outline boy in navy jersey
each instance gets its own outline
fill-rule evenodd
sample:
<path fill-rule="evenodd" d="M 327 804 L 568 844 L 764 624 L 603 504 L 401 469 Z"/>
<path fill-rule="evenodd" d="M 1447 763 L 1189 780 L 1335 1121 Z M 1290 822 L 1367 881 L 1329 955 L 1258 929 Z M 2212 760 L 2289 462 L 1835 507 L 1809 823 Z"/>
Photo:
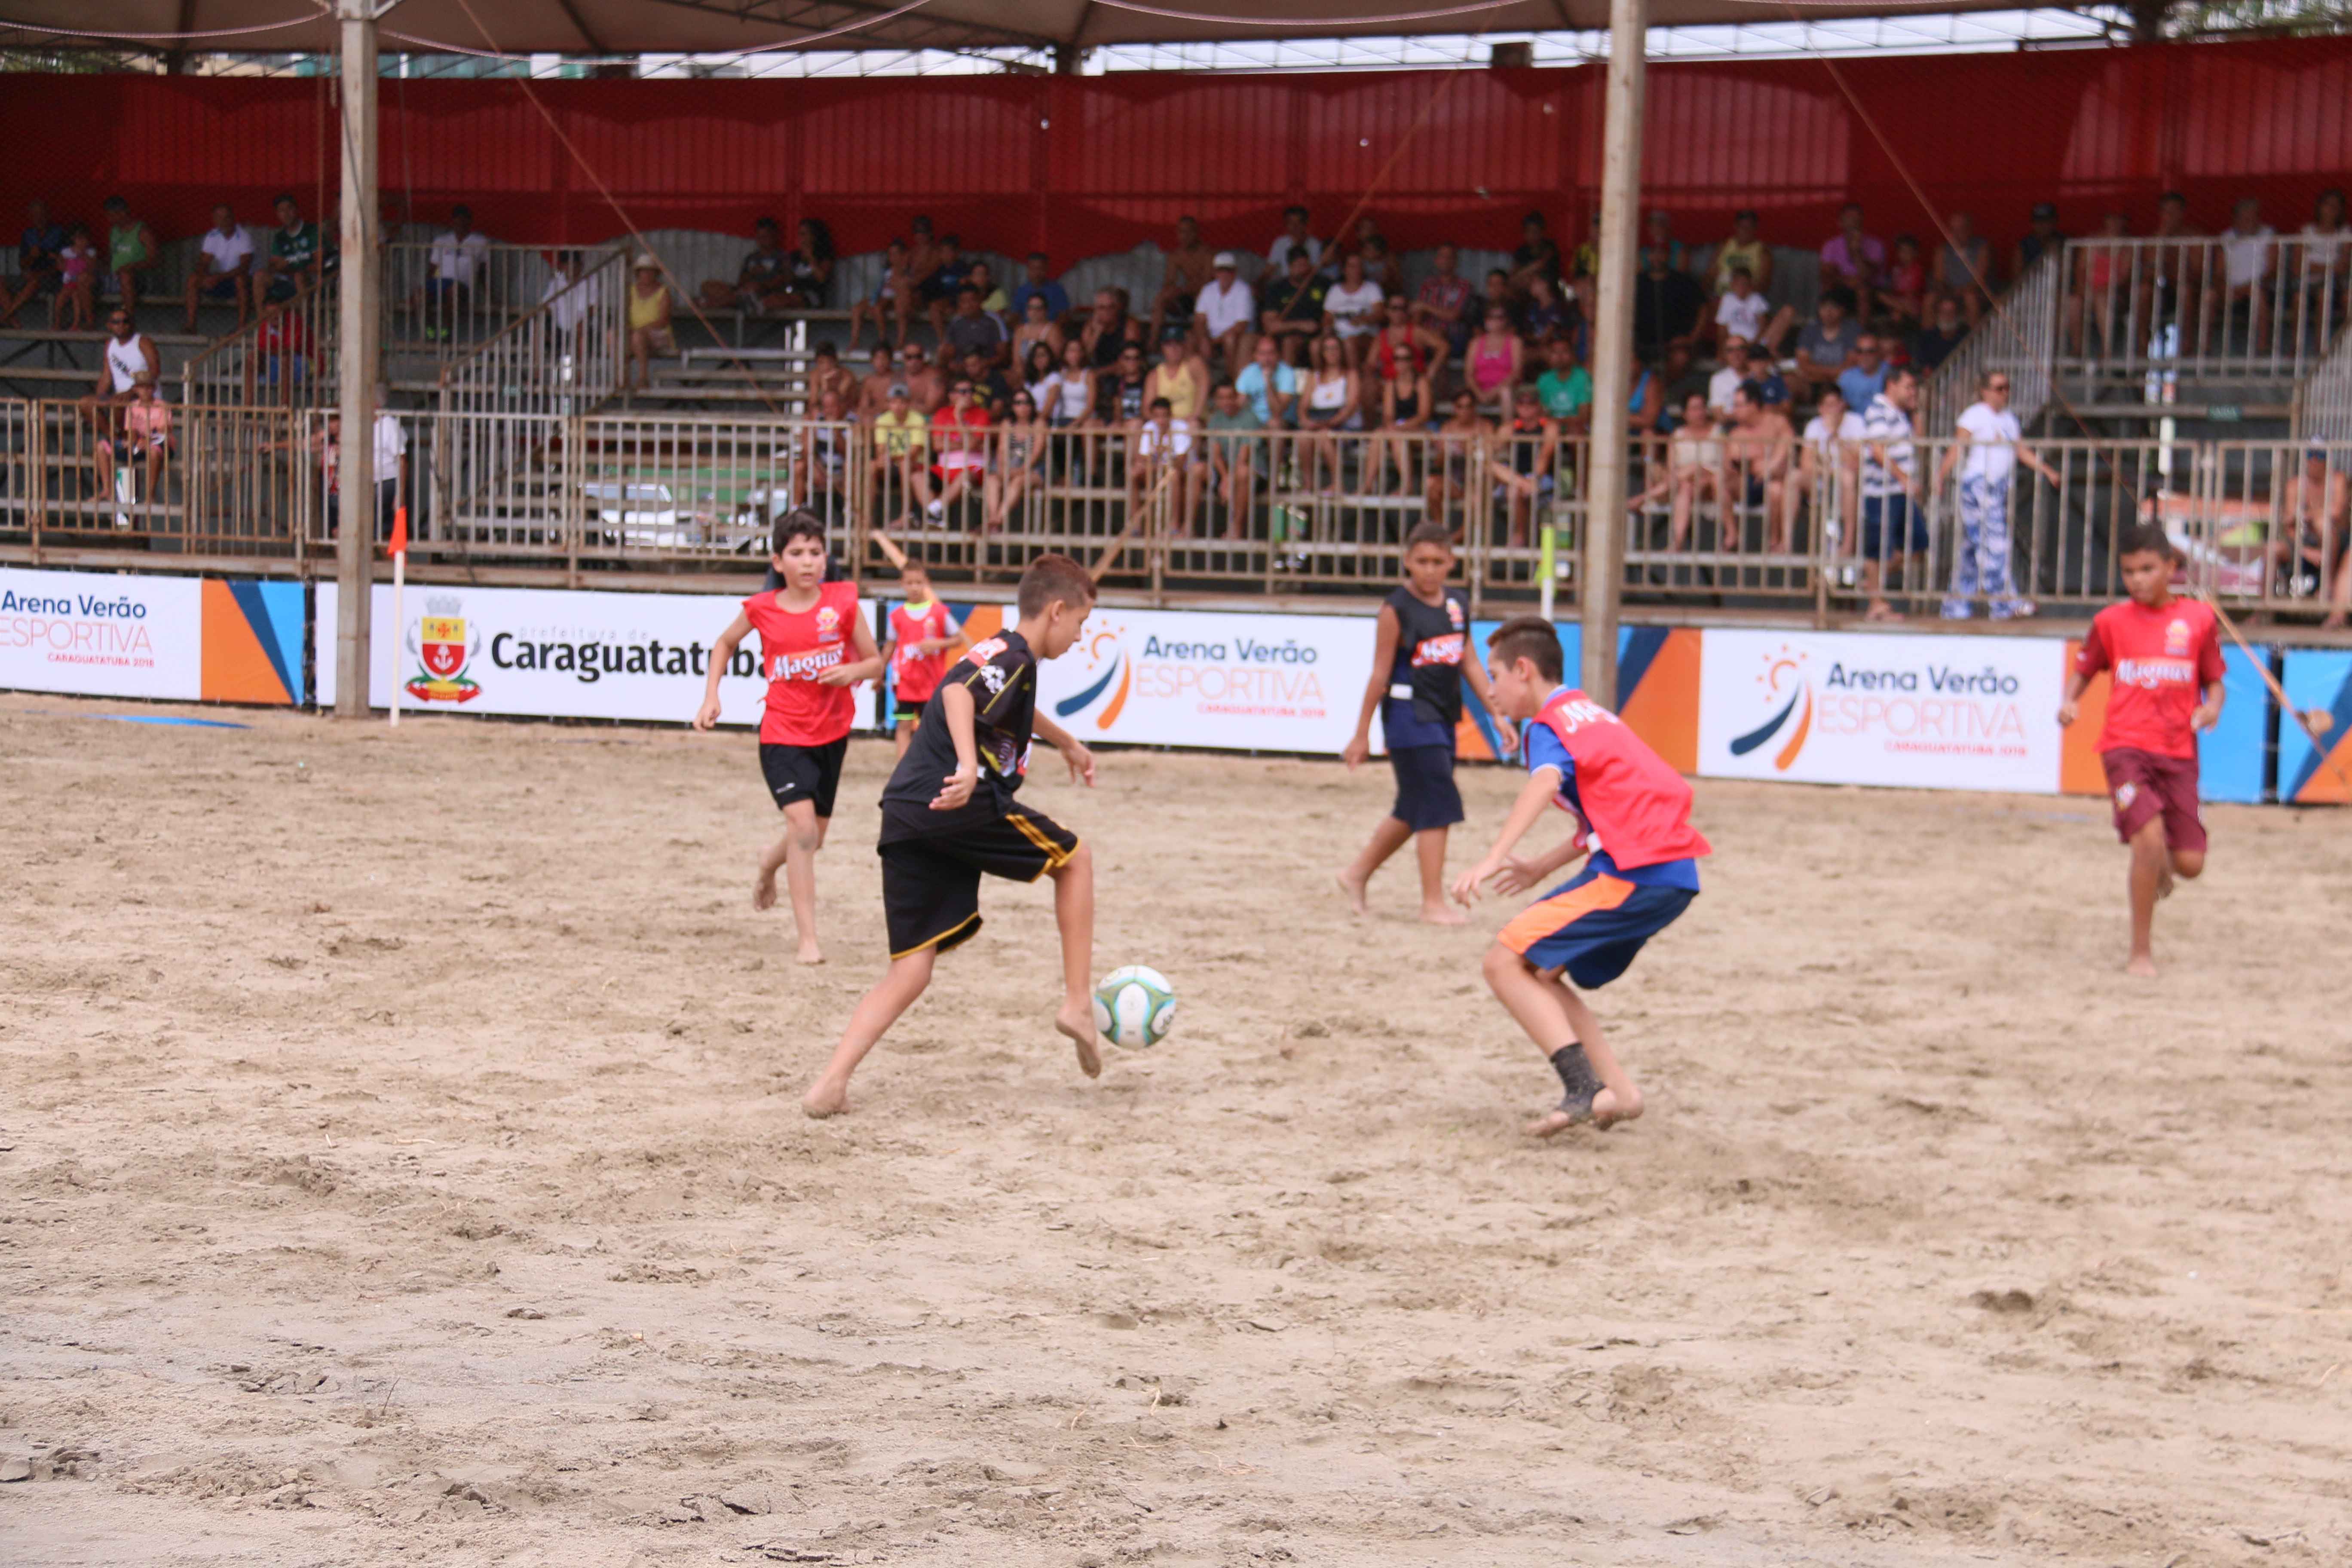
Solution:
<path fill-rule="evenodd" d="M 1531 1135 L 1549 1136 L 1589 1117 L 1600 1128 L 1640 1115 L 1642 1096 L 1604 1040 L 1592 1012 L 1574 987 L 1595 988 L 1621 976 L 1645 942 L 1677 918 L 1699 891 L 1696 863 L 1711 847 L 1689 824 L 1690 786 L 1617 718 L 1576 689 L 1562 687 L 1563 656 L 1554 627 L 1538 616 L 1518 616 L 1500 626 L 1488 643 L 1492 682 L 1499 710 L 1525 724 L 1522 752 L 1529 775 L 1490 852 L 1454 883 L 1454 897 L 1466 907 L 1489 879 L 1507 894 L 1528 889 L 1579 857 L 1590 855 L 1584 869 L 1507 921 L 1484 961 L 1484 974 L 1498 999 L 1554 1065 L 1565 1092 L 1560 1106 L 1528 1127 Z M 1578 830 L 1554 850 L 1520 859 L 1510 853 L 1549 805 L 1573 814 Z"/>
<path fill-rule="evenodd" d="M 1370 876 L 1408 841 L 1415 842 L 1422 889 L 1420 919 L 1431 924 L 1459 925 L 1467 918 L 1447 905 L 1443 874 L 1449 828 L 1465 815 L 1454 779 L 1454 734 L 1462 711 L 1461 687 L 1465 679 L 1492 710 L 1485 672 L 1466 658 L 1469 605 L 1462 591 L 1446 586 L 1454 563 L 1450 532 L 1442 523 L 1423 522 L 1409 533 L 1404 560 L 1406 583 L 1391 594 L 1379 614 L 1372 671 L 1364 694 L 1357 731 L 1342 755 L 1351 772 L 1370 758 L 1371 717 L 1379 712 L 1397 789 L 1391 812 L 1375 828 L 1363 851 L 1336 878 L 1358 916 L 1369 912 L 1367 888 Z M 1511 742 L 1511 725 L 1496 713 L 1507 750 Z"/>

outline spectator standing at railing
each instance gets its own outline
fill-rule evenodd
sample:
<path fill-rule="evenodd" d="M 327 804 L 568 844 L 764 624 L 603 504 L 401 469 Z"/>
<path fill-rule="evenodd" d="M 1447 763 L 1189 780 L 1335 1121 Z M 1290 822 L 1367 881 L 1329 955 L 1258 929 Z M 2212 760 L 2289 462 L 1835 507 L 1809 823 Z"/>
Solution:
<path fill-rule="evenodd" d="M 2018 240 L 2012 250 L 2012 264 L 2010 275 L 2012 281 L 2022 277 L 2043 256 L 2062 253 L 2068 237 L 2058 230 L 2058 211 L 2053 204 L 2044 202 L 2034 205 L 2031 210 L 2028 231 Z"/>
<path fill-rule="evenodd" d="M 1933 322 L 1914 337 L 1910 353 L 1910 362 L 1923 376 L 1933 374 L 1968 334 L 1969 327 L 1962 318 L 1959 303 L 1948 296 L 1937 300 Z"/>
<path fill-rule="evenodd" d="M 14 286 L 0 286 L 0 324 L 12 322 L 18 310 L 44 292 L 54 293 L 59 285 L 60 256 L 70 239 L 65 228 L 51 221 L 45 204 L 37 200 L 27 204 L 27 220 L 17 248 L 17 274 Z"/>
<path fill-rule="evenodd" d="M 1459 252 L 1452 243 L 1438 245 L 1433 258 L 1433 271 L 1416 291 L 1411 309 L 1416 325 L 1443 338 L 1449 354 L 1460 354 L 1473 331 L 1469 312 L 1474 292 L 1469 283 L 1458 275 Z"/>
<path fill-rule="evenodd" d="M 1864 416 L 1864 458 L 1862 467 L 1864 584 L 1871 598 L 1865 617 L 1875 622 L 1901 619 L 1885 595 L 1895 575 L 1905 573 L 1910 555 L 1925 555 L 1930 548 L 1923 503 L 1917 490 L 1912 415 L 1916 406 L 1919 383 L 1914 371 L 1903 366 L 1890 373 L 1885 386 L 1870 404 Z"/>
<path fill-rule="evenodd" d="M 1795 356 L 1797 375 L 1812 391 L 1836 380 L 1854 363 L 1862 329 L 1849 315 L 1853 300 L 1841 289 L 1824 293 L 1817 306 L 1816 316 L 1800 335 Z"/>
<path fill-rule="evenodd" d="M 2262 221 L 2260 199 L 2249 195 L 2234 203 L 2232 226 L 2223 235 L 2222 247 L 2227 293 L 2222 322 L 2218 323 L 2223 341 L 2214 348 L 2225 348 L 2229 327 L 2229 308 L 2244 300 L 2249 307 L 2248 343 L 2250 352 L 2262 353 L 2264 339 L 2271 280 L 2275 267 L 2276 230 Z"/>
<path fill-rule="evenodd" d="M 1708 291 L 1717 299 L 1731 292 L 1737 274 L 1744 268 L 1748 275 L 1754 295 L 1769 295 L 1773 275 L 1773 251 L 1761 237 L 1759 216 L 1755 209 L 1741 209 L 1734 215 L 1732 235 L 1717 246 L 1709 268 Z M 1742 331 L 1740 335 L 1761 341 L 1755 332 Z"/>
<path fill-rule="evenodd" d="M 1211 281 L 1195 294 L 1191 332 L 1193 353 L 1204 360 L 1221 363 L 1228 374 L 1236 374 L 1246 362 L 1256 321 L 1256 303 L 1252 287 L 1239 278 L 1237 256 L 1227 250 L 1212 257 Z"/>
<path fill-rule="evenodd" d="M 1284 215 L 1285 228 L 1266 248 L 1267 275 L 1278 279 L 1288 275 L 1290 256 L 1297 251 L 1303 251 L 1307 256 L 1311 268 L 1320 265 L 1324 246 L 1309 231 L 1310 213 L 1303 205 L 1286 207 Z"/>
<path fill-rule="evenodd" d="M 2324 332 L 2332 334 L 2345 320 L 2347 267 L 2352 267 L 2352 231 L 2347 231 L 2346 195 L 2340 188 L 2324 189 L 2315 199 L 2313 218 L 2301 229 L 2303 285 L 2306 298 L 2305 307 Z"/>
<path fill-rule="evenodd" d="M 2023 440 L 2021 422 L 2009 409 L 2011 384 L 2007 372 L 1990 371 L 1979 376 L 1978 398 L 1958 418 L 1955 445 L 1948 449 L 1937 470 L 1935 487 L 1939 492 L 1957 465 L 1959 468 L 1958 513 L 1962 534 L 1955 552 L 1951 586 L 1941 608 L 1944 618 L 1965 619 L 1972 616 L 1974 596 L 1985 596 L 1990 619 L 2002 620 L 2033 615 L 2034 605 L 2017 593 L 2011 574 L 2011 496 L 2016 466 L 2022 464 L 2055 486 L 2061 479 Z"/>
<path fill-rule="evenodd" d="M 131 216 L 126 200 L 119 195 L 108 196 L 102 205 L 108 230 L 105 270 L 100 280 L 99 292 L 117 295 L 125 308 L 136 312 L 139 295 L 146 277 L 157 264 L 160 247 L 151 228 L 144 222 Z"/>
<path fill-rule="evenodd" d="M 649 389 L 651 358 L 675 356 L 677 350 L 672 326 L 673 299 L 658 261 L 650 252 L 636 257 L 625 304 L 632 384 L 641 389 Z"/>
<path fill-rule="evenodd" d="M 423 332 L 427 341 L 452 337 L 464 318 L 468 316 L 490 248 L 489 237 L 473 227 L 471 208 L 460 203 L 451 209 L 451 226 L 434 238 L 427 252 L 431 274 L 424 284 L 424 297 L 429 308 Z"/>
<path fill-rule="evenodd" d="M 1852 538 L 1859 510 L 1859 469 L 1865 426 L 1862 416 L 1848 405 L 1841 390 L 1833 384 L 1823 388 L 1815 413 L 1804 427 L 1798 453 L 1800 462 L 1792 512 L 1810 500 L 1817 514 L 1826 512 L 1833 480 L 1838 516 L 1818 515 L 1818 525 L 1833 555 L 1842 540 Z"/>
<path fill-rule="evenodd" d="M 1975 231 L 1972 214 L 1965 211 L 1952 212 L 1948 220 L 1948 237 L 1939 249 L 1936 282 L 1941 293 L 1959 300 L 1971 328 L 1977 324 L 1990 300 L 1993 282 L 1991 246 Z"/>
<path fill-rule="evenodd" d="M 1839 212 L 1839 232 L 1821 247 L 1821 282 L 1823 289 L 1843 289 L 1851 294 L 1856 312 L 1866 318 L 1871 312 L 1874 292 L 1886 284 L 1887 251 L 1883 242 L 1867 233 L 1862 205 L 1849 202 Z"/>
<path fill-rule="evenodd" d="M 1885 385 L 1889 372 L 1883 351 L 1882 340 L 1874 332 L 1864 331 L 1854 339 L 1853 362 L 1839 374 L 1836 382 L 1849 407 L 1858 406 L 1867 408 Z"/>
<path fill-rule="evenodd" d="M 761 311 L 774 307 L 788 290 L 787 258 L 781 246 L 779 225 L 773 217 L 762 216 L 756 220 L 751 235 L 752 247 L 742 261 L 735 282 L 709 279 L 699 287 L 699 303 L 706 311 L 728 310 Z"/>
<path fill-rule="evenodd" d="M 262 261 L 262 288 L 265 298 L 279 300 L 291 299 L 299 290 L 318 281 L 331 260 L 331 252 L 317 223 L 301 219 L 296 199 L 289 194 L 281 194 L 273 202 L 278 226 L 271 235 L 268 255 Z"/>
<path fill-rule="evenodd" d="M 1197 294 L 1210 283 L 1213 268 L 1213 253 L 1202 240 L 1197 219 L 1187 215 L 1178 219 L 1174 247 L 1166 253 L 1161 284 L 1155 297 L 1148 331 L 1151 341 L 1159 341 L 1168 324 L 1190 329 Z"/>
<path fill-rule="evenodd" d="M 228 204 L 217 204 L 213 210 L 213 226 L 201 238 L 195 267 L 192 268 L 184 300 L 184 331 L 192 333 L 196 331 L 199 304 L 205 299 L 234 300 L 237 312 L 237 326 L 241 331 L 249 317 L 251 301 L 250 277 L 255 252 L 251 240 L 236 220 Z"/>
<path fill-rule="evenodd" d="M 1025 260 L 1024 279 L 1012 289 L 1009 296 L 1009 305 L 1015 318 L 1026 318 L 1029 299 L 1037 298 L 1044 300 L 1049 316 L 1058 326 L 1069 313 L 1070 303 L 1066 291 L 1051 277 L 1049 258 L 1044 251 L 1031 252 Z"/>

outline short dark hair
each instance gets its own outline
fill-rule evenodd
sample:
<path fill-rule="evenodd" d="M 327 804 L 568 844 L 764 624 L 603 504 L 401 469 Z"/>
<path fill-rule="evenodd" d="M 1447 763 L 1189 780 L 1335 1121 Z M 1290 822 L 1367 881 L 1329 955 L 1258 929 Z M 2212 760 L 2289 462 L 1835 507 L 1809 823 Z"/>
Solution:
<path fill-rule="evenodd" d="M 1084 566 L 1066 554 L 1049 552 L 1034 558 L 1024 571 L 1017 588 L 1016 607 L 1023 617 L 1042 614 L 1054 603 L 1092 605 L 1097 595 L 1096 584 Z"/>
<path fill-rule="evenodd" d="M 770 229 L 777 229 L 779 226 L 777 220 L 772 216 L 762 216 L 755 219 L 753 226 L 755 230 L 763 228 Z"/>
<path fill-rule="evenodd" d="M 1411 529 L 1404 542 L 1405 549 L 1408 552 L 1412 549 L 1424 544 L 1433 544 L 1444 549 L 1451 554 L 1454 550 L 1453 531 L 1443 521 L 1426 521 Z"/>
<path fill-rule="evenodd" d="M 1304 220 L 1312 217 L 1308 208 L 1302 205 L 1294 205 L 1285 207 L 1284 216 L 1286 221 L 1293 216 Z"/>
<path fill-rule="evenodd" d="M 838 359 L 838 349 L 832 340 L 819 340 L 813 350 L 813 357 Z"/>
<path fill-rule="evenodd" d="M 1506 667 L 1522 658 L 1528 660 L 1541 678 L 1556 684 L 1563 679 L 1564 655 L 1555 626 L 1537 615 L 1520 615 L 1505 621 L 1488 638 L 1489 661 Z"/>
<path fill-rule="evenodd" d="M 295 196 L 289 193 L 281 192 L 273 198 L 272 206 L 281 204 L 297 205 L 299 210 L 299 204 Z"/>
<path fill-rule="evenodd" d="M 1753 272 L 1749 267 L 1743 265 L 1734 266 L 1729 275 L 1734 279 L 1747 279 L 1753 282 Z"/>
<path fill-rule="evenodd" d="M 2126 528 L 2118 537 L 2115 556 L 2118 564 L 2125 556 L 2138 553 L 2155 553 L 2169 561 L 2178 561 L 2178 553 L 2169 536 L 2162 525 L 2157 522 L 2139 522 Z"/>
<path fill-rule="evenodd" d="M 825 543 L 826 528 L 824 520 L 815 512 L 803 509 L 797 509 L 787 513 L 776 522 L 772 538 L 772 555 L 782 555 L 793 540 L 803 537 L 813 538 L 823 547 Z"/>
<path fill-rule="evenodd" d="M 1039 262 L 1046 262 L 1050 259 L 1045 252 L 1041 250 L 1030 252 L 1025 260 Z"/>
<path fill-rule="evenodd" d="M 1540 227 L 1548 226 L 1546 218 L 1540 211 L 1531 210 L 1527 212 L 1522 220 L 1523 226 L 1531 224 Z"/>
<path fill-rule="evenodd" d="M 461 216 L 470 219 L 473 215 L 470 205 L 461 203 L 454 205 L 451 210 L 453 218 Z"/>
<path fill-rule="evenodd" d="M 1889 371 L 1885 385 L 1891 386 L 1898 382 L 1906 380 L 1916 382 L 1920 379 L 1916 367 L 1908 363 L 1895 366 Z"/>
<path fill-rule="evenodd" d="M 2159 205 L 2173 204 L 2187 205 L 2187 197 L 2180 192 L 2174 190 L 2163 193 L 2159 197 Z"/>
<path fill-rule="evenodd" d="M 1150 406 L 1151 410 L 1169 409 L 1172 412 L 1172 402 L 1169 397 L 1162 396 L 1152 399 Z"/>

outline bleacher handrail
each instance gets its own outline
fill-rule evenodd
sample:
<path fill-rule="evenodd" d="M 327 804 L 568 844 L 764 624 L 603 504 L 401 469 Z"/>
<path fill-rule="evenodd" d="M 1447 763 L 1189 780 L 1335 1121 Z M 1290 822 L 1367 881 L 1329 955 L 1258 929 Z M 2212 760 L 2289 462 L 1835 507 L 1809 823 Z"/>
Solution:
<path fill-rule="evenodd" d="M 2010 411 L 2030 428 L 2051 400 L 2053 390 L 2051 366 L 2059 328 L 2058 296 L 2063 252 L 2050 249 L 2038 258 L 1994 302 L 1985 317 L 1922 383 L 1918 428 L 1939 435 L 1952 431 L 1961 413 L 1976 400 L 1982 377 L 1995 368 L 2007 372 L 2011 383 Z"/>

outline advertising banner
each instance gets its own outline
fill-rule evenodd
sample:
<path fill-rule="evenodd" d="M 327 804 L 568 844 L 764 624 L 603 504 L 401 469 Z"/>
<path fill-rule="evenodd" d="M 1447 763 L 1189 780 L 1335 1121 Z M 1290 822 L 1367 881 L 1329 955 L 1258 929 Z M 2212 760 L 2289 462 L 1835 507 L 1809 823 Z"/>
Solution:
<path fill-rule="evenodd" d="M 392 587 L 378 583 L 373 599 L 371 706 L 388 707 L 396 689 L 404 712 L 462 712 L 688 722 L 701 703 L 712 644 L 737 614 L 741 600 L 732 595 L 408 585 L 403 594 L 403 625 L 394 625 Z M 765 696 L 756 635 L 747 637 L 719 685 L 724 725 L 757 725 Z M 337 700 L 334 642 L 338 605 L 337 585 L 322 582 L 316 590 L 317 684 L 322 706 Z M 873 686 L 856 687 L 858 729 L 874 728 Z M 862 600 L 860 609 L 872 626 L 873 604 Z"/>
<path fill-rule="evenodd" d="M 1062 658 L 1040 665 L 1040 709 L 1080 740 L 1339 754 L 1350 740 L 1370 670 L 1374 639 L 1373 615 L 1315 616 L 1142 611 L 1097 608 L 1080 642 Z"/>
<path fill-rule="evenodd" d="M 2272 700 L 2253 658 L 2233 645 L 2223 647 L 2225 705 L 2219 722 L 2198 735 L 2200 797 L 2209 801 L 2259 803 L 2265 798 Z M 2077 721 L 2064 731 L 2061 788 L 2069 795 L 2105 795 L 2109 788 L 2097 744 L 2104 725 L 2112 685 L 2112 674 L 2102 670 L 2086 684 L 2080 701 Z M 2082 645 L 2078 639 L 2065 643 L 2066 668 L 2071 668 Z M 2254 657 L 2267 660 L 2272 649 L 2257 644 Z"/>
<path fill-rule="evenodd" d="M 2054 718 L 2063 690 L 2065 646 L 2060 639 L 1749 631 L 1709 628 L 1704 635 L 1698 722 L 1698 770 L 1702 775 L 1918 787 L 2055 794 L 2061 782 L 2061 733 Z"/>
<path fill-rule="evenodd" d="M 204 581 L 194 577 L 143 576 L 0 568 L 0 688 L 67 693 L 194 700 L 204 697 Z"/>
<path fill-rule="evenodd" d="M 2284 656 L 2280 680 L 2291 703 L 2299 710 L 2326 712 L 2333 723 L 2323 731 L 2326 752 L 2314 747 L 2301 724 L 2284 713 L 2279 721 L 2276 795 L 2280 802 L 2300 804 L 2345 803 L 2352 795 L 2352 652 L 2328 649 L 2289 649 Z"/>

